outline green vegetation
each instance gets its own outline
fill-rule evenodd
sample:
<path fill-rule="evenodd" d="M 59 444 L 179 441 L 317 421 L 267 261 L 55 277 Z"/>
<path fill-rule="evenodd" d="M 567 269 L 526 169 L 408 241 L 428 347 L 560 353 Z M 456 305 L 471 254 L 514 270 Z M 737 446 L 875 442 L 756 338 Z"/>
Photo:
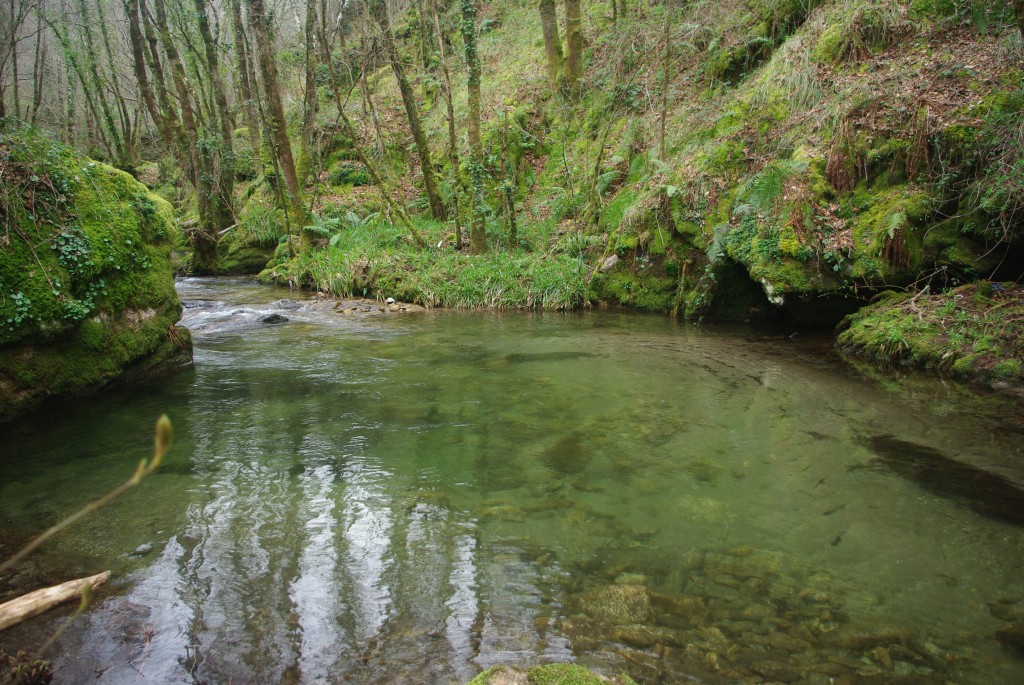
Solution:
<path fill-rule="evenodd" d="M 132 170 L 174 203 L 181 219 L 180 270 L 196 273 L 251 273 L 332 293 L 403 298 L 430 306 L 568 309 L 609 302 L 688 317 L 744 320 L 789 317 L 805 325 L 834 325 L 848 312 L 837 301 L 865 303 L 885 289 L 939 292 L 984 278 L 1015 281 L 1023 275 L 1024 175 L 1022 4 L 998 0 L 699 0 L 685 3 L 565 4 L 552 13 L 551 3 L 385 3 L 290 7 L 305 28 L 273 35 L 263 0 L 248 0 L 213 9 L 233 52 L 215 51 L 202 0 L 180 13 L 172 0 L 161 0 L 155 14 L 123 7 L 133 73 L 147 110 L 150 139 L 135 150 L 129 130 L 117 130 L 114 103 L 94 81 L 118 71 L 115 60 L 76 73 L 93 121 L 94 153 Z M 70 226 L 54 242 L 65 278 L 78 280 L 62 300 L 38 284 L 6 293 L 4 316 L 9 326 L 85 320 L 108 285 L 86 273 L 96 261 Z M 60 34 L 86 46 L 99 39 L 83 27 Z M 145 54 L 154 39 L 168 62 L 164 68 Z M 70 139 L 84 126 L 76 120 L 60 134 Z M 191 93 L 183 76 L 205 85 Z"/>
<path fill-rule="evenodd" d="M 952 375 L 1020 386 L 1024 383 L 1024 288 L 1018 284 L 980 281 L 934 295 L 923 293 L 889 293 L 879 301 L 846 318 L 842 324 L 838 340 L 839 347 L 846 352 L 888 363 L 909 363 L 937 369 Z"/>
<path fill-rule="evenodd" d="M 0 256 L 0 357 L 0 383 L 6 387 L 0 399 L 0 416 L 5 417 L 48 396 L 84 392 L 121 376 L 129 367 L 136 375 L 189 353 L 188 334 L 173 327 L 180 316 L 180 304 L 174 289 L 170 256 L 173 216 L 170 206 L 124 172 L 80 157 L 68 148 L 32 130 L 9 124 L 0 129 L 0 171 L 5 181 L 0 196 L 0 210 L 5 219 Z"/>

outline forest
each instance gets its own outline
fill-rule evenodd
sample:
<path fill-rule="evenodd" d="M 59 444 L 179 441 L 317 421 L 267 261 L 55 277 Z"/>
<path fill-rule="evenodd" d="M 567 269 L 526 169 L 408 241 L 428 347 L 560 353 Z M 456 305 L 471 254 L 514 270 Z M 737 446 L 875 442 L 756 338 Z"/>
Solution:
<path fill-rule="evenodd" d="M 60 681 L 581 683 L 1017 683 L 1024 643 L 1021 525 L 1024 493 L 1024 0 L 0 0 L 0 421 L 9 432 L 0 451 L 0 563 L 35 536 L 76 523 L 29 555 L 0 565 L 0 600 L 52 585 L 87 600 L 9 629 L 0 603 L 0 682 L 49 682 L 51 665 L 16 651 L 45 643 Z M 160 415 L 155 453 L 141 428 Z M 87 613 L 93 579 L 106 584 Z"/>
<path fill-rule="evenodd" d="M 848 316 L 840 345 L 879 359 L 905 359 L 992 381 L 1020 378 L 1019 353 L 996 339 L 1020 336 L 1019 326 L 986 336 L 988 302 L 1016 310 L 1021 271 L 1020 225 L 1024 214 L 1024 163 L 1021 159 L 1021 3 L 998 0 L 649 2 L 540 3 L 320 2 L 37 2 L 16 0 L 3 6 L 0 62 L 0 115 L 7 116 L 11 150 L 30 129 L 131 174 L 173 205 L 176 270 L 193 274 L 260 273 L 264 280 L 313 288 L 334 295 L 357 293 L 432 306 L 573 309 L 604 302 L 706 320 L 758 321 L 788 318 L 808 326 L 833 326 Z M 943 315 L 959 298 L 975 303 L 949 327 Z M 17 312 L 16 283 L 5 283 L 4 312 Z M 925 306 L 931 316 L 907 320 L 908 299 Z M 856 313 L 882 295 L 899 297 L 884 306 Z"/>

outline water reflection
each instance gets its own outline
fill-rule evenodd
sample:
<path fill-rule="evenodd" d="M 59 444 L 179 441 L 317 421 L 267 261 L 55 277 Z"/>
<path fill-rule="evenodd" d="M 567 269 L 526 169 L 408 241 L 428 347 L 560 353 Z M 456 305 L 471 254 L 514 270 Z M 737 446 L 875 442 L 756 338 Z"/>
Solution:
<path fill-rule="evenodd" d="M 877 390 L 831 362 L 713 331 L 700 333 L 657 318 L 598 315 L 580 317 L 435 313 L 370 322 L 286 305 L 289 322 L 265 327 L 253 316 L 282 306 L 279 292 L 192 282 L 184 288 L 204 301 L 188 310 L 198 322 L 196 372 L 77 407 L 43 430 L 13 435 L 14 458 L 0 465 L 0 514 L 15 526 L 35 528 L 116 481 L 117 464 L 134 459 L 147 442 L 124 437 L 168 409 L 180 436 L 167 470 L 54 549 L 60 569 L 72 553 L 94 566 L 111 566 L 128 580 L 61 641 L 59 663 L 66 682 L 200 682 L 464 682 L 490 664 L 577 660 L 613 673 L 624 669 L 642 682 L 775 680 L 787 682 L 903 678 L 916 682 L 1015 683 L 1020 662 L 994 638 L 1024 616 L 1024 537 L 1019 527 L 983 517 L 895 472 L 874 468 L 871 436 L 894 434 L 889 446 L 912 442 L 1007 476 L 1010 487 L 1019 484 L 1024 448 L 1015 428 L 1017 405 L 970 396 L 971 413 L 957 412 L 934 383 L 935 403 Z M 146 540 L 159 550 L 140 560 L 125 555 Z M 89 460 L 75 460 L 74 444 L 90 444 Z"/>

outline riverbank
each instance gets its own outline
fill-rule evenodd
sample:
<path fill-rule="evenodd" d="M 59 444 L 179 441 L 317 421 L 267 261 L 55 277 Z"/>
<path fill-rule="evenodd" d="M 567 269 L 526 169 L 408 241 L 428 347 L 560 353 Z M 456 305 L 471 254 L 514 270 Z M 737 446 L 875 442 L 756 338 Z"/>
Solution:
<path fill-rule="evenodd" d="M 836 345 L 841 351 L 883 363 L 915 366 L 1017 392 L 1024 390 L 1024 287 L 1017 283 L 981 281 L 936 294 L 887 291 L 878 297 L 878 301 L 849 316 L 840 326 Z"/>

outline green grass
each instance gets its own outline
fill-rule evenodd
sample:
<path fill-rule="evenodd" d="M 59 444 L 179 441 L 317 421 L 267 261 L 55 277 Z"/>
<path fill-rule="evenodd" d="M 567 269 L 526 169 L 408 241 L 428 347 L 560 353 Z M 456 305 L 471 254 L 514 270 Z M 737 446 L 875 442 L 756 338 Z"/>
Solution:
<path fill-rule="evenodd" d="M 450 245 L 418 251 L 407 241 L 405 229 L 382 221 L 364 224 L 345 226 L 323 247 L 305 252 L 289 262 L 275 266 L 268 275 L 297 282 L 336 296 L 390 297 L 431 307 L 560 310 L 578 309 L 588 303 L 588 266 L 578 255 L 516 249 L 494 249 L 479 257 L 453 251 Z M 448 235 L 446 224 L 422 219 L 415 222 L 429 245 L 436 245 Z"/>

